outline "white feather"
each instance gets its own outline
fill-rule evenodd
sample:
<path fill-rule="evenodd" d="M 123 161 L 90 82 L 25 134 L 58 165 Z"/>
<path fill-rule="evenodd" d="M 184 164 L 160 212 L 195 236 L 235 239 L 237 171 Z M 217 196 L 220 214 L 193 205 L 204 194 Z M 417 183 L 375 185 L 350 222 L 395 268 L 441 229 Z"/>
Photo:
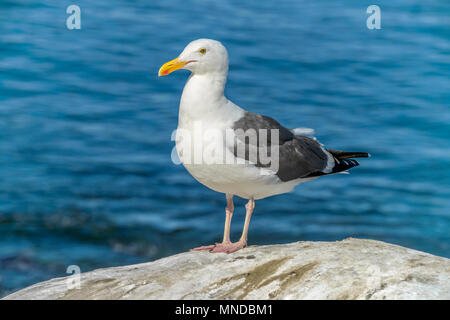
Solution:
<path fill-rule="evenodd" d="M 292 130 L 295 135 L 301 135 L 311 137 L 313 137 L 315 133 L 315 130 L 311 128 L 299 127 L 301 128 L 297 128 L 293 129 Z"/>

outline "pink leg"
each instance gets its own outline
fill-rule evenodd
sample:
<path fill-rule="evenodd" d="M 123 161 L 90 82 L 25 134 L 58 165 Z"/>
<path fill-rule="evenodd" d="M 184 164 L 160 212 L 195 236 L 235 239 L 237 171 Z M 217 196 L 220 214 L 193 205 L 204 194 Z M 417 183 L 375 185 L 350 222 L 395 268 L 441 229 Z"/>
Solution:
<path fill-rule="evenodd" d="M 234 209 L 233 198 L 232 200 L 233 196 L 231 195 L 227 195 L 227 199 L 226 216 L 225 224 L 224 229 L 223 243 L 229 243 L 230 241 L 230 231 L 231 221 L 233 214 Z"/>
<path fill-rule="evenodd" d="M 241 237 L 239 241 L 245 244 L 244 246 L 246 246 L 247 242 L 247 238 L 249 226 L 252 214 L 255 207 L 255 203 L 253 199 L 250 199 L 246 206 L 246 214 L 244 226 L 243 231 Z"/>
<path fill-rule="evenodd" d="M 204 246 L 192 249 L 192 251 L 208 250 L 213 253 L 223 252 L 224 253 L 231 253 L 239 250 L 247 246 L 247 238 L 250 221 L 253 211 L 255 207 L 255 203 L 253 199 L 250 199 L 246 206 L 246 214 L 244 226 L 242 234 L 240 239 L 238 242 L 232 243 L 229 237 L 231 220 L 234 208 L 233 204 L 232 197 L 233 196 L 227 195 L 227 199 L 226 218 L 224 232 L 223 243 L 217 243 L 214 245 Z"/>
<path fill-rule="evenodd" d="M 227 202 L 227 206 L 225 210 L 226 214 L 225 224 L 224 228 L 224 232 L 222 244 L 219 244 L 204 246 L 198 247 L 190 250 L 193 251 L 210 250 L 214 249 L 217 245 L 221 245 L 223 244 L 230 243 L 230 229 L 231 221 L 234 209 L 233 199 L 232 195 L 227 194 L 226 196 Z"/>
<path fill-rule="evenodd" d="M 210 252 L 214 253 L 221 252 L 226 253 L 230 253 L 235 252 L 247 246 L 247 237 L 249 225 L 252 213 L 254 209 L 255 205 L 254 200 L 250 199 L 246 206 L 246 216 L 243 231 L 240 239 L 238 242 L 232 243 L 229 240 L 227 241 L 224 240 L 221 244 L 217 244 Z"/>

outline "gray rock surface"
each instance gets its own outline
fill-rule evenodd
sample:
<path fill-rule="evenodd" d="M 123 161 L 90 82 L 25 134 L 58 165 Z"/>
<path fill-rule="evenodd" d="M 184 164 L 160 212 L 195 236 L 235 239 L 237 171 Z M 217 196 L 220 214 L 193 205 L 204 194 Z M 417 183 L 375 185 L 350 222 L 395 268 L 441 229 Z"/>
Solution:
<path fill-rule="evenodd" d="M 68 281 L 73 280 L 73 276 L 54 279 L 34 285 L 9 295 L 4 299 L 450 299 L 450 260 L 425 253 L 378 241 L 355 239 L 350 238 L 339 242 L 300 242 L 281 245 L 251 246 L 232 254 L 213 254 L 206 252 L 186 252 L 148 263 L 119 267 L 100 269 L 81 274 L 80 288 L 69 288 Z"/>

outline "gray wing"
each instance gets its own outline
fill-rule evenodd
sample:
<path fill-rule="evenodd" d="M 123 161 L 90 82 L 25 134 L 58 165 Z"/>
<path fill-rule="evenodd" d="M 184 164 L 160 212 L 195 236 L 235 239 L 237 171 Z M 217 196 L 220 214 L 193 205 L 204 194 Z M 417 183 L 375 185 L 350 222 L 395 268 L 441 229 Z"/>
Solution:
<path fill-rule="evenodd" d="M 278 146 L 279 153 L 278 157 L 279 161 L 277 176 L 283 181 L 289 181 L 299 178 L 303 178 L 321 175 L 325 174 L 324 170 L 327 166 L 329 156 L 319 143 L 313 139 L 308 137 L 296 135 L 290 130 L 282 126 L 274 119 L 266 116 L 248 112 L 245 115 L 234 123 L 233 129 L 237 139 L 235 143 L 233 152 L 235 156 L 247 160 L 251 159 L 252 153 L 258 152 L 257 161 L 253 161 L 257 167 L 268 167 L 268 165 L 263 163 L 260 159 L 259 150 L 263 147 L 267 147 L 265 152 L 271 157 L 270 148 L 273 144 Z M 261 129 L 267 129 L 267 137 L 257 134 L 258 138 L 256 143 L 249 138 L 247 133 L 253 130 L 259 133 Z M 270 132 L 273 128 L 278 130 L 278 139 L 272 137 Z M 239 143 L 245 145 L 245 155 L 238 151 L 238 147 Z"/>

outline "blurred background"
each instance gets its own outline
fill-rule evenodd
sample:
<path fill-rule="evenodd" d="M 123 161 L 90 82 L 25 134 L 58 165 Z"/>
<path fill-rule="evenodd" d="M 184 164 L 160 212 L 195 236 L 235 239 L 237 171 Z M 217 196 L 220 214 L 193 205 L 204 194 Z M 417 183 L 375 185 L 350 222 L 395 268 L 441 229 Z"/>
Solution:
<path fill-rule="evenodd" d="M 303 240 L 337 241 L 349 237 L 378 239 L 450 258 L 450 45 L 450 3 L 445 0 L 348 1 L 314 0 L 277 1 L 123 0 L 2 0 L 0 7 L 0 296 L 40 281 L 65 275 L 68 265 L 78 265 L 83 272 L 97 268 L 145 262 L 222 240 L 225 197 L 199 184 L 181 166 L 171 163 L 171 152 L 174 145 L 170 138 L 177 125 L 179 97 L 189 73 L 181 71 L 159 79 L 156 72 L 163 63 L 176 57 L 189 42 L 198 38 L 213 38 L 223 42 L 230 54 L 230 72 L 226 93 L 229 98 L 246 109 L 274 117 L 287 127 L 315 127 L 317 138 L 329 148 L 370 152 L 373 158 L 363 159 L 350 175 L 338 175 L 319 179 L 300 186 L 291 193 L 258 201 L 250 229 L 249 244 L 254 245 L 284 243 Z M 81 7 L 82 30 L 68 30 L 66 8 L 73 3 Z M 375 3 L 381 7 L 381 30 L 368 30 L 366 7 Z M 244 218 L 244 200 L 237 200 L 231 238 L 239 238 Z"/>

